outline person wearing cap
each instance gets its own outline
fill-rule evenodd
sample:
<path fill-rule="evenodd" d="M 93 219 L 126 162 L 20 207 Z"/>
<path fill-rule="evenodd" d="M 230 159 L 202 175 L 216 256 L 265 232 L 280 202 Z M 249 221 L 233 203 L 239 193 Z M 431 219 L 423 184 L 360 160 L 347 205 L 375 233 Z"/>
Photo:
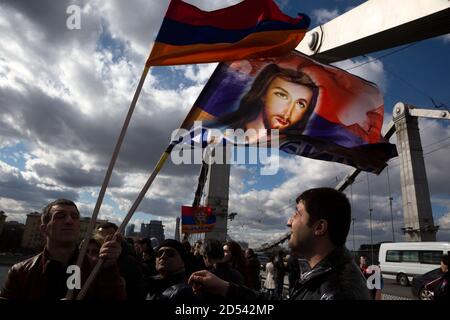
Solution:
<path fill-rule="evenodd" d="M 199 297 L 195 296 L 191 287 L 187 284 L 186 264 L 188 257 L 183 245 L 178 241 L 171 239 L 163 240 L 156 249 L 156 269 L 159 275 L 152 277 L 148 285 L 148 300 L 172 302 L 174 303 L 191 302 L 198 302 Z"/>

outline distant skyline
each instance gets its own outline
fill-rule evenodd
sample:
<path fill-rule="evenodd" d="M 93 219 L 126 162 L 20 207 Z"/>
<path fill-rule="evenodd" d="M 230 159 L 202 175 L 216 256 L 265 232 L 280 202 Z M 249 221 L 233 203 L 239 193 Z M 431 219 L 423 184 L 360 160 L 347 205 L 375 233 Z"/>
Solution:
<path fill-rule="evenodd" d="M 0 4 L 0 185 L 0 207 L 11 220 L 24 222 L 28 212 L 39 211 L 54 198 L 65 197 L 76 201 L 83 216 L 90 217 L 117 138 L 145 62 L 168 5 L 169 1 L 71 0 L 52 1 L 3 0 Z M 136 108 L 100 212 L 100 218 L 120 224 L 170 139 L 171 132 L 179 126 L 217 64 L 192 65 L 152 68 Z M 236 165 L 231 167 L 229 211 L 238 213 L 235 219 L 229 222 L 229 233 L 234 239 L 247 242 L 253 247 L 275 239 L 287 231 L 286 222 L 294 210 L 295 198 L 305 189 L 322 186 L 334 187 L 352 168 L 344 165 L 281 154 L 279 173 L 274 176 L 261 176 L 258 165 Z M 438 104 L 450 105 L 450 34 L 419 42 L 379 60 L 375 59 L 399 49 L 393 48 L 340 62 L 336 65 L 377 84 L 383 93 L 385 106 L 385 125 L 391 120 L 393 107 L 398 100 L 423 108 L 435 109 L 430 97 Z M 369 216 L 369 201 L 373 210 L 373 243 L 392 240 L 388 185 L 393 198 L 393 211 L 396 240 L 403 238 L 400 229 L 403 225 L 399 162 L 397 157 L 389 162 L 389 183 L 386 169 L 378 176 L 362 173 L 346 192 L 351 199 L 355 223 L 356 248 L 362 243 L 370 243 Z M 176 166 L 170 163 L 164 167 L 131 221 L 137 226 L 155 219 L 164 222 L 166 237 L 174 237 L 175 217 L 180 216 L 181 205 L 192 204 L 201 166 L 195 165 Z M 450 241 L 450 197 L 448 161 L 450 154 L 449 122 L 420 119 L 419 123 L 435 223 L 441 227 L 437 240 Z M 312 18 L 311 28 L 326 22 L 364 2 L 345 0 L 277 0 L 284 13 L 294 16 L 299 12 L 305 13 Z M 81 7 L 81 30 L 67 30 L 67 7 L 74 3 Z M 234 0 L 187 0 L 205 10 L 217 9 L 240 1 Z M 352 250 L 352 228 L 346 245 Z"/>

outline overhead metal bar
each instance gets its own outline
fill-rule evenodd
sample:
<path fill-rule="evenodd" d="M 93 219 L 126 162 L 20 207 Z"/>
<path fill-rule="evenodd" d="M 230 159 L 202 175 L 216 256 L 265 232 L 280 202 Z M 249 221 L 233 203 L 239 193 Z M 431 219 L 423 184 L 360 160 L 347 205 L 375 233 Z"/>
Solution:
<path fill-rule="evenodd" d="M 339 61 L 398 46 L 450 33 L 450 0 L 369 0 L 332 20 L 307 32 L 303 41 L 295 49 L 311 56 L 320 61 L 328 63 Z"/>

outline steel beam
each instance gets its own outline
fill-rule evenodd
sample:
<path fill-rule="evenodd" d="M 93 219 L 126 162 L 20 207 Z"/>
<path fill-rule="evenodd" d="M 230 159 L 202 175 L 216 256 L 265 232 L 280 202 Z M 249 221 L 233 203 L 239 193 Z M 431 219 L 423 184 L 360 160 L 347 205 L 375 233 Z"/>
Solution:
<path fill-rule="evenodd" d="M 321 61 L 329 63 L 347 59 L 382 50 L 450 33 L 450 1 L 446 0 L 370 0 L 362 4 L 328 22 L 309 31 L 296 49 Z"/>

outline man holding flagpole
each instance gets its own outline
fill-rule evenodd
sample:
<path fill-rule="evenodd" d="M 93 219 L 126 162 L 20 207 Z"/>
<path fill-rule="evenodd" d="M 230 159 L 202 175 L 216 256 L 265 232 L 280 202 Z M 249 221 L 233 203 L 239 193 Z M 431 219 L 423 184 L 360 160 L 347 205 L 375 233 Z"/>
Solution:
<path fill-rule="evenodd" d="M 78 242 L 80 230 L 80 216 L 77 206 L 72 201 L 65 199 L 57 199 L 49 204 L 43 209 L 40 229 L 46 240 L 46 244 L 43 252 L 11 267 L 4 285 L 0 293 L 0 297 L 11 300 L 56 300 L 63 299 L 69 287 L 73 289 L 79 289 L 79 285 L 84 282 L 91 269 L 91 261 L 86 258 L 80 270 L 73 268 L 78 255 Z M 126 298 L 125 281 L 121 278 L 116 261 L 121 252 L 120 235 L 115 239 L 109 237 L 100 248 L 99 257 L 105 261 L 99 276 L 88 293 L 87 300 L 121 300 Z"/>

